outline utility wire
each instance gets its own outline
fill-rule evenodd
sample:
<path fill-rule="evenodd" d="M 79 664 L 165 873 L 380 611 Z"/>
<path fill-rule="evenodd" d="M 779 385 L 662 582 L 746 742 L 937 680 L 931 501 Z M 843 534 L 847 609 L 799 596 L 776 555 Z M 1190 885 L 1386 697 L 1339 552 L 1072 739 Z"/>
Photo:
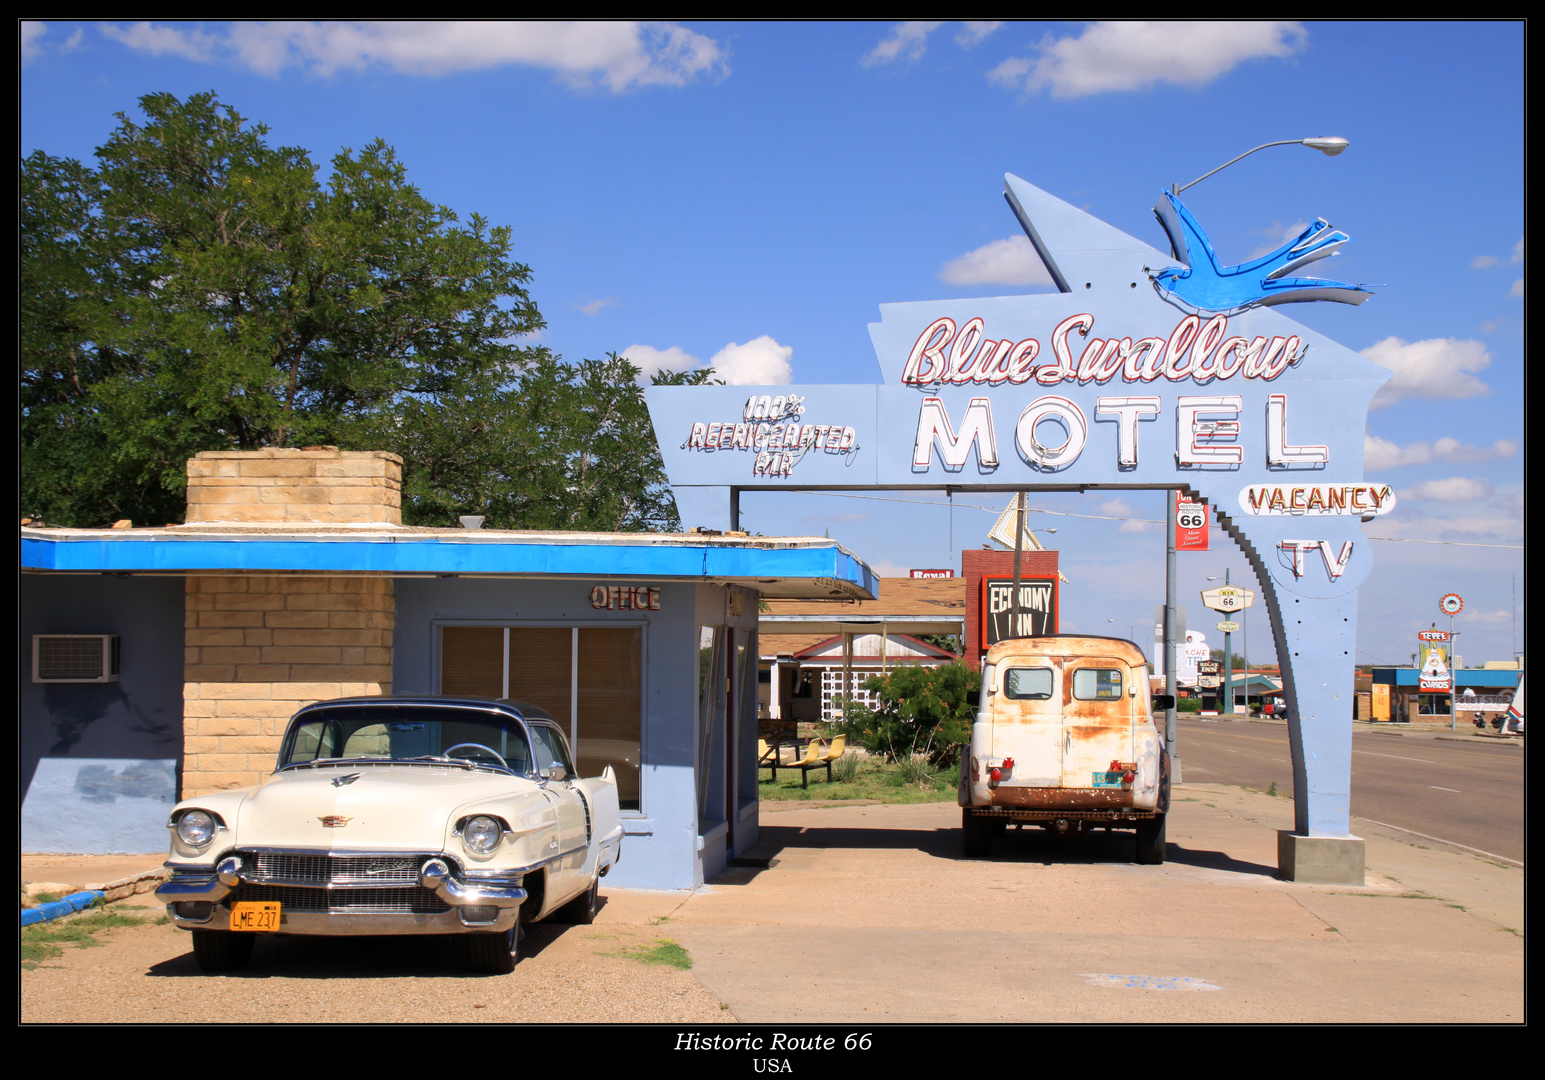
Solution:
<path fill-rule="evenodd" d="M 859 495 L 845 492 L 808 491 L 803 493 L 837 497 L 943 507 L 947 505 L 978 510 L 996 514 L 1003 513 L 1002 508 L 963 503 L 940 504 L 935 501 Z M 1026 512 L 1073 518 L 1098 520 L 1135 521 L 1144 523 L 1165 524 L 1164 519 L 1148 519 L 1110 515 L 1096 515 L 1062 512 L 1027 506 Z M 1521 550 L 1523 545 L 1496 544 L 1372 536 L 1367 539 L 1388 542 L 1409 542 L 1517 550 Z"/>

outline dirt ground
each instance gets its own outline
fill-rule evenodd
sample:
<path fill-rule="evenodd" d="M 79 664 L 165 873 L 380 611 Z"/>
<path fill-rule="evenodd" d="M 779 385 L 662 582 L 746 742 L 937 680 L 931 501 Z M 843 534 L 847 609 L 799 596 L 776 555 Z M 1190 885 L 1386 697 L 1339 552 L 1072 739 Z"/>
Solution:
<path fill-rule="evenodd" d="M 686 970 L 610 954 L 648 949 L 669 936 L 668 927 L 602 921 L 590 926 L 535 925 L 527 929 L 517 970 L 505 977 L 469 974 L 458 941 L 434 938 L 272 938 L 258 942 L 251 965 L 236 973 L 215 975 L 201 971 L 191 955 L 191 935 L 168 925 L 154 925 L 164 910 L 138 897 L 109 906 L 114 911 L 147 918 L 147 924 L 99 932 L 97 947 L 65 947 L 62 954 L 20 974 L 20 1021 L 25 1024 L 106 1023 L 244 1023 L 425 1022 L 642 1023 L 732 1023 L 736 1018 Z"/>

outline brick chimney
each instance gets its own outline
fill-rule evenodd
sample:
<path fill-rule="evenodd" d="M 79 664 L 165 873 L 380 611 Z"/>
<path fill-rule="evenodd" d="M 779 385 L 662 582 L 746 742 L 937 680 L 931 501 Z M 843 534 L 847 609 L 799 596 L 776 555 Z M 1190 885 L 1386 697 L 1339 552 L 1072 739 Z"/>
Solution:
<path fill-rule="evenodd" d="M 362 523 L 401 524 L 401 456 L 383 451 L 344 452 L 331 447 L 202 452 L 187 462 L 187 523 L 308 524 L 339 524 Z"/>

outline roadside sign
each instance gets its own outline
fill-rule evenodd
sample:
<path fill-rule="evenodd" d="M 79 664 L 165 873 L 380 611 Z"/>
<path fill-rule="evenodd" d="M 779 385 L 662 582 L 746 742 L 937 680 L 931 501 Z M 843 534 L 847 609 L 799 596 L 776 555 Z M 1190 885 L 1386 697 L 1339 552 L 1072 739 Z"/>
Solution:
<path fill-rule="evenodd" d="M 1205 607 L 1225 613 L 1237 612 L 1252 605 L 1255 594 L 1253 590 L 1248 590 L 1229 585 L 1200 592 Z"/>
<path fill-rule="evenodd" d="M 953 569 L 910 569 L 910 577 L 914 579 L 946 579 L 955 577 Z"/>
<path fill-rule="evenodd" d="M 1460 612 L 1463 608 L 1463 600 L 1458 594 L 1450 593 L 1443 596 L 1440 601 L 1440 607 L 1443 612 L 1451 616 Z"/>
<path fill-rule="evenodd" d="M 1177 551 L 1208 551 L 1208 509 L 1205 502 L 1193 501 L 1177 489 L 1174 494 L 1173 511 L 1176 523 L 1176 540 L 1175 547 Z"/>
<path fill-rule="evenodd" d="M 1448 655 L 1450 634 L 1446 631 L 1430 629 L 1419 632 L 1418 636 L 1425 658 L 1418 673 L 1418 693 L 1452 693 L 1453 681 Z"/>
<path fill-rule="evenodd" d="M 1227 633 L 1232 633 L 1239 632 L 1242 624 L 1231 620 L 1226 620 L 1216 623 L 1216 627 L 1220 632 Z"/>

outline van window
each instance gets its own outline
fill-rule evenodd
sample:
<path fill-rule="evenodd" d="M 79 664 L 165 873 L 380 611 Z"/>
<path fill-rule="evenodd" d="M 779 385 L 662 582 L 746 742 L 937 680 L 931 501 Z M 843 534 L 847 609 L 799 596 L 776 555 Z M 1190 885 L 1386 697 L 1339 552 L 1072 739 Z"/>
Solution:
<path fill-rule="evenodd" d="M 1122 677 L 1120 669 L 1092 668 L 1081 668 L 1073 672 L 1073 698 L 1080 700 L 1113 700 L 1120 699 L 1122 695 Z"/>
<path fill-rule="evenodd" d="M 1053 692 L 1053 671 L 1049 668 L 1012 668 L 1005 671 L 1004 679 L 1004 693 L 1007 698 L 1019 700 L 1049 700 Z"/>

